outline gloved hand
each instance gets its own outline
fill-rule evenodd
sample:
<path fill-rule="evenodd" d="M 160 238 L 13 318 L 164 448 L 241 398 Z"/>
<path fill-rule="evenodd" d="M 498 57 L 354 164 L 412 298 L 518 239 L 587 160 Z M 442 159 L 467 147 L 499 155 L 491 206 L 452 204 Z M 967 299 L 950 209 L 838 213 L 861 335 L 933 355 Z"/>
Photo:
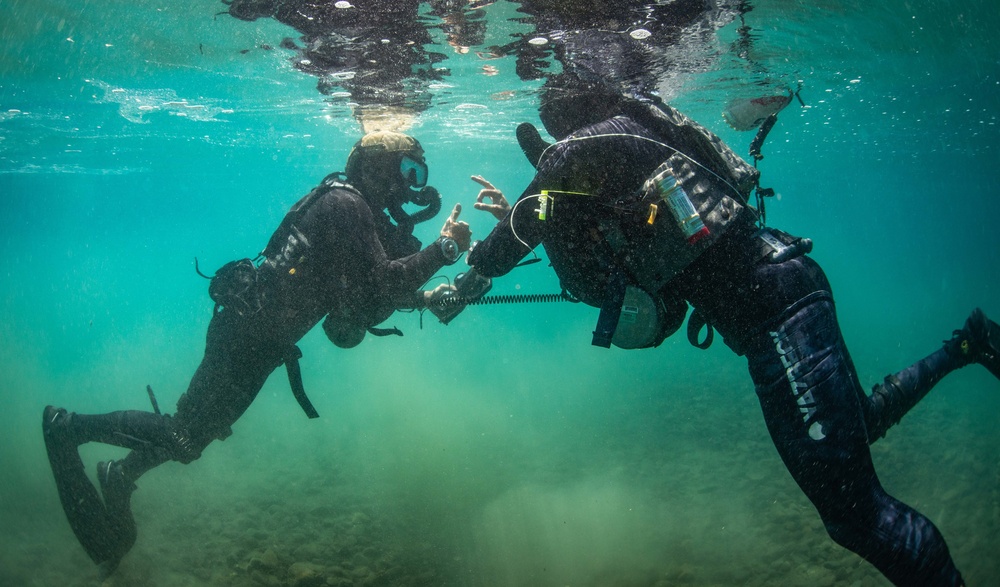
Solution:
<path fill-rule="evenodd" d="M 423 292 L 424 296 L 425 307 L 440 320 L 439 321 L 446 325 L 464 309 L 466 304 L 460 302 L 457 293 L 457 288 L 449 284 L 441 284 L 432 290 Z"/>
<path fill-rule="evenodd" d="M 457 275 L 455 279 L 455 286 L 444 284 L 440 285 L 433 290 L 424 292 L 425 305 L 442 323 L 446 325 L 465 309 L 468 304 L 477 300 L 487 293 L 491 289 L 492 283 L 490 278 L 482 277 L 472 268 L 467 272 Z"/>

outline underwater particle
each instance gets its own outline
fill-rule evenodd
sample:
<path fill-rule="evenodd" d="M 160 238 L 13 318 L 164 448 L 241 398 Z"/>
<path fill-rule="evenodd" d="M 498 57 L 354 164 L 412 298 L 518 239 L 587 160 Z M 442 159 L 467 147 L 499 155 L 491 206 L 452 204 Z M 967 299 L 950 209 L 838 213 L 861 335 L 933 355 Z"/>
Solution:
<path fill-rule="evenodd" d="M 544 37 L 536 37 L 529 40 L 528 43 L 535 46 L 542 46 L 548 44 L 548 39 Z"/>
<path fill-rule="evenodd" d="M 652 33 L 646 29 L 641 28 L 633 30 L 630 34 L 630 37 L 637 40 L 642 40 L 650 37 Z"/>
<path fill-rule="evenodd" d="M 345 0 L 340 0 L 334 4 L 335 8 L 342 9 L 353 8 L 354 6 L 349 2 Z"/>

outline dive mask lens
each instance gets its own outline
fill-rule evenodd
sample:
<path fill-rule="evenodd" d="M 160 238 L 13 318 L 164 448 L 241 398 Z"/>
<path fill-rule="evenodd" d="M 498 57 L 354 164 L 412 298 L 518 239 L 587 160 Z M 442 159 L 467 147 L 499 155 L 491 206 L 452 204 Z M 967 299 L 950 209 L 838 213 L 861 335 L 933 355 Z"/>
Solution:
<path fill-rule="evenodd" d="M 411 188 L 421 188 L 427 185 L 428 169 L 424 161 L 416 159 L 408 155 L 404 155 L 401 160 L 400 165 L 400 173 L 404 179 Z"/>

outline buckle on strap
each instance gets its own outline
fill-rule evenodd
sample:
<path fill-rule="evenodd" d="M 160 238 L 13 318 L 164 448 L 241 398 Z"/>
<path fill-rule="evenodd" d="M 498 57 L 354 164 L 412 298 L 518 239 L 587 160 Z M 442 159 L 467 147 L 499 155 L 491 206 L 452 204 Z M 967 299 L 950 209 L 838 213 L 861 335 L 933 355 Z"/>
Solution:
<path fill-rule="evenodd" d="M 771 264 L 779 264 L 811 252 L 813 245 L 812 239 L 797 237 L 776 229 L 766 227 L 757 232 L 758 256 Z"/>

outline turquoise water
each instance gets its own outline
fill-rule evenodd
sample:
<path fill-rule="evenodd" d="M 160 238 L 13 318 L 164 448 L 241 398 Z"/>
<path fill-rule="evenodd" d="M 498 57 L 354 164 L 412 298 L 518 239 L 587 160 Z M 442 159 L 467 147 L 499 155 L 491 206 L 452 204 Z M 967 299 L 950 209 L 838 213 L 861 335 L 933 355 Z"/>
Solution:
<path fill-rule="evenodd" d="M 676 335 L 654 351 L 601 350 L 588 344 L 597 311 L 567 303 L 471 307 L 447 327 L 412 313 L 390 318 L 404 338 L 372 339 L 349 351 L 336 349 L 317 331 L 302 340 L 304 383 L 322 418 L 309 422 L 292 399 L 282 372 L 273 376 L 227 442 L 214 444 L 193 465 L 166 464 L 143 477 L 132 500 L 141 535 L 109 585 L 294 585 L 293 563 L 311 564 L 328 585 L 887 585 L 869 565 L 834 545 L 770 446 L 743 361 L 719 344 L 701 352 Z M 260 250 L 288 207 L 343 162 L 361 130 L 345 98 L 318 93 L 316 78 L 293 67 L 280 41 L 299 33 L 269 18 L 246 23 L 217 13 L 226 6 L 206 0 L 151 3 L 0 0 L 0 429 L 0 585 L 92 585 L 97 575 L 62 517 L 39 431 L 40 411 L 48 403 L 83 412 L 149 408 L 144 388 L 150 383 L 170 411 L 200 359 L 212 304 L 192 258 L 211 268 Z M 991 2 L 760 1 L 744 16 L 755 35 L 751 61 L 735 56 L 738 21 L 725 26 L 689 60 L 702 65 L 662 80 L 661 94 L 745 153 L 753 134 L 729 130 L 719 114 L 731 98 L 752 96 L 760 86 L 801 88 L 802 101 L 786 108 L 764 148 L 763 181 L 779 193 L 768 205 L 770 224 L 814 239 L 815 254 L 834 283 L 842 326 L 866 388 L 936 348 L 976 305 L 1000 317 L 1000 197 L 993 175 L 999 164 L 1000 20 Z M 942 531 L 969 585 L 1000 584 L 996 536 L 1000 535 L 1000 384 L 978 366 L 951 375 L 873 450 L 883 485 L 928 515 Z M 537 82 L 517 79 L 512 57 L 483 61 L 475 53 L 531 30 L 509 1 L 485 7 L 486 37 L 467 54 L 451 50 L 426 7 L 421 11 L 450 74 L 427 89 L 431 100 L 409 129 L 427 148 L 431 181 L 483 237 L 493 223 L 470 209 L 478 187 L 467 178 L 480 173 L 514 197 L 532 176 L 512 134 L 518 121 L 537 121 Z M 497 280 L 497 293 L 550 293 L 559 285 L 543 263 Z M 121 454 L 116 448 L 86 446 L 87 463 Z M 421 225 L 423 241 L 432 239 L 443 218 Z"/>

